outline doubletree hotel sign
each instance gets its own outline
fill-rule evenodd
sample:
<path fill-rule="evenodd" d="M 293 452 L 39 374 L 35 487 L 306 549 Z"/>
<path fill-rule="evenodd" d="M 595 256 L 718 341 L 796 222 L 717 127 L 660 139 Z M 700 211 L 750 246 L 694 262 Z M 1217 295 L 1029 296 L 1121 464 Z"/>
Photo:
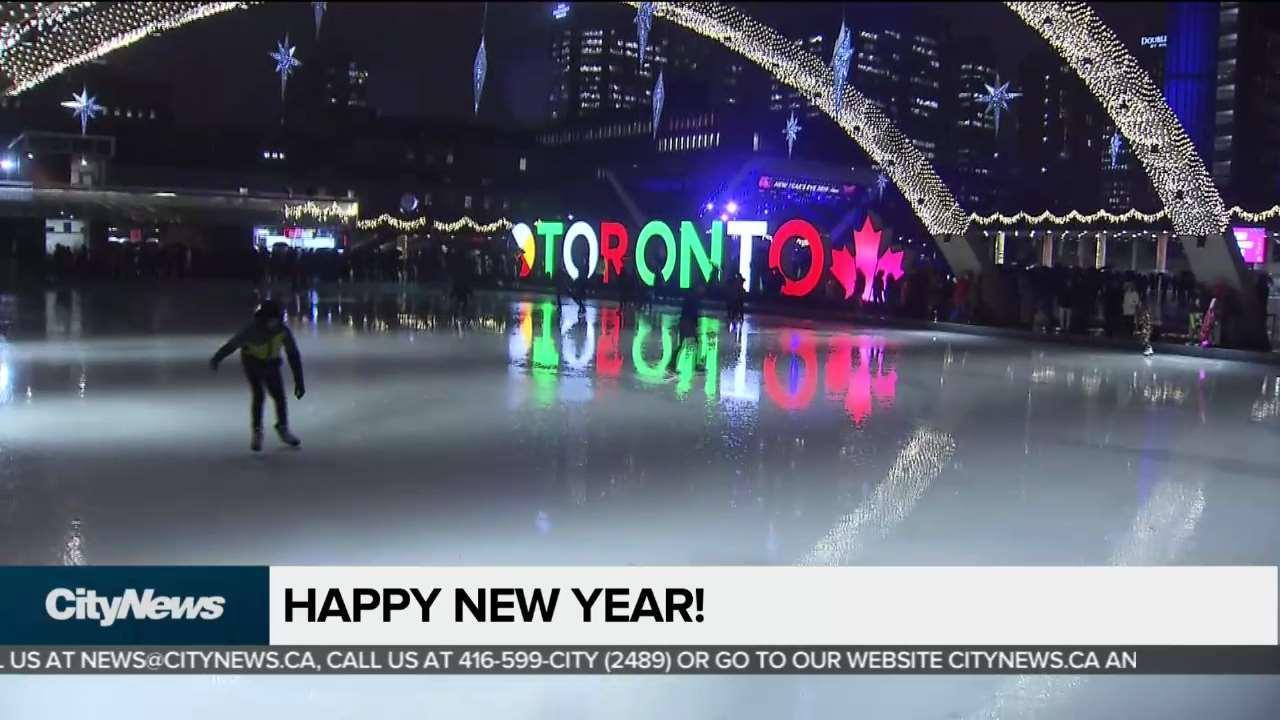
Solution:
<path fill-rule="evenodd" d="M 586 222 L 537 221 L 530 225 L 522 221 L 512 226 L 513 239 L 522 252 L 520 277 L 525 278 L 541 273 L 552 279 L 559 265 L 571 280 L 577 280 L 582 272 L 593 278 L 599 268 L 603 284 L 614 282 L 628 264 L 642 283 L 653 287 L 660 277 L 667 284 L 675 275 L 680 288 L 689 289 L 697 276 L 704 282 L 711 282 L 717 269 L 723 269 L 726 243 L 737 243 L 738 269 L 746 288 L 751 288 L 753 249 L 756 240 L 769 241 L 768 268 L 783 272 L 782 294 L 793 297 L 809 296 L 821 287 L 828 273 L 842 286 L 846 300 L 854 295 L 859 271 L 864 277 L 863 300 L 871 300 L 873 277 L 882 270 L 886 277 L 901 278 L 903 253 L 891 250 L 879 255 L 882 231 L 875 228 L 868 216 L 862 228 L 853 233 L 854 242 L 830 251 L 815 226 L 803 219 L 790 219 L 771 229 L 767 220 L 713 220 L 704 240 L 694 221 L 682 220 L 675 228 L 660 219 L 648 222 L 635 233 L 622 223 L 605 220 L 596 226 Z M 783 271 L 783 250 L 792 242 L 809 247 L 809 266 L 794 277 Z M 573 250 L 580 243 L 586 248 L 586 267 L 579 267 Z M 649 252 L 653 244 L 661 245 L 662 253 Z M 660 266 L 652 257 L 660 256 Z"/>

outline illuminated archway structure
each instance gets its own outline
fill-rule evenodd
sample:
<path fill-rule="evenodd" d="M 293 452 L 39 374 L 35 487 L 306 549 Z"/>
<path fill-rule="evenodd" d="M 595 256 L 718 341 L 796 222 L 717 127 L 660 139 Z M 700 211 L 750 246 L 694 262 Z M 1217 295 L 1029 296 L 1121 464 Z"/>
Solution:
<path fill-rule="evenodd" d="M 1221 238 L 1227 222 L 1226 209 L 1192 144 L 1160 92 L 1112 32 L 1085 3 L 1010 2 L 1006 4 L 1063 56 L 1101 102 L 1141 161 L 1179 236 L 1215 236 L 1209 252 L 1189 252 L 1196 274 L 1224 275 L 1223 263 L 1235 270 L 1231 279 L 1239 282 L 1240 257 Z M 847 86 L 839 108 L 834 101 L 832 69 L 779 33 L 727 4 L 703 2 L 657 2 L 654 14 L 714 40 L 765 68 L 777 79 L 801 91 L 883 167 L 927 229 L 941 240 L 965 235 L 971 222 L 932 166 L 882 111 L 853 87 Z M 188 2 L 125 3 L 31 3 L 0 37 L 0 68 L 10 94 L 18 94 L 67 69 L 157 33 L 252 3 L 210 3 Z M 967 266 L 976 258 L 963 242 L 947 254 Z"/>

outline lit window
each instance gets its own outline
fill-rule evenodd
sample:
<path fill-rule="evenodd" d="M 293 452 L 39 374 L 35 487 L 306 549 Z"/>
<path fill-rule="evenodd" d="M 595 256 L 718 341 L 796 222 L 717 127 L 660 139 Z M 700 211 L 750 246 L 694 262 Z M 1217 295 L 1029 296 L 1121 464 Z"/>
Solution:
<path fill-rule="evenodd" d="M 527 171 L 527 158 L 521 157 L 519 160 L 519 171 L 523 172 Z"/>
<path fill-rule="evenodd" d="M 464 198 L 464 209 L 472 209 L 472 196 L 466 195 Z"/>

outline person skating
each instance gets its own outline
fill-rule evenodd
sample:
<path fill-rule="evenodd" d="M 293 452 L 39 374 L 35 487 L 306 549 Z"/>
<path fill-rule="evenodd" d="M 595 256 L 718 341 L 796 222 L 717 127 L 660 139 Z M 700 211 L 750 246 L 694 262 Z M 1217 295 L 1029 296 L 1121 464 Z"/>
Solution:
<path fill-rule="evenodd" d="M 1140 299 L 1135 310 L 1135 334 L 1143 345 L 1143 356 L 1151 357 L 1154 353 L 1151 341 L 1153 329 L 1153 319 L 1149 307 L 1146 302 Z"/>
<path fill-rule="evenodd" d="M 279 349 L 284 349 L 293 376 L 295 397 L 300 399 L 306 394 L 299 351 L 291 332 L 283 321 L 283 310 L 276 301 L 266 300 L 258 307 L 251 322 L 218 349 L 210 361 L 211 368 L 216 371 L 220 362 L 238 349 L 240 353 L 243 369 L 252 393 L 251 407 L 252 451 L 260 451 L 262 446 L 262 420 L 264 400 L 264 390 L 271 395 L 276 411 L 276 430 L 282 442 L 295 447 L 301 442 L 288 428 L 287 401 L 284 394 Z"/>
<path fill-rule="evenodd" d="M 687 338 L 696 340 L 697 334 L 697 327 L 701 310 L 701 297 L 703 292 L 702 288 L 693 288 L 685 295 L 682 304 L 680 317 L 678 323 L 678 339 L 667 370 L 668 374 L 674 374 L 680 354 Z"/>

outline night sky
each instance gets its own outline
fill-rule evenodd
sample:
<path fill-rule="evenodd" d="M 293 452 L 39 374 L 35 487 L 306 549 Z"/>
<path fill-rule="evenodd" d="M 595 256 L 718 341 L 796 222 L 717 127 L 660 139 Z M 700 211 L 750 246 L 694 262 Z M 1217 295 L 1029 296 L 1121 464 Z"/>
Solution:
<path fill-rule="evenodd" d="M 173 86 L 173 110 L 182 124 L 254 124 L 272 121 L 279 111 L 279 82 L 268 55 L 286 31 L 297 48 L 297 56 L 304 64 L 317 52 L 310 2 L 278 2 L 230 12 L 148 39 L 107 57 L 109 63 L 140 78 Z M 485 12 L 484 3 L 329 3 L 320 42 L 328 49 L 345 51 L 370 71 L 369 102 L 385 115 L 466 118 L 471 116 L 471 69 Z M 995 3 L 756 3 L 740 3 L 741 7 L 794 38 L 815 33 L 834 34 L 843 16 L 853 27 L 948 30 L 955 36 L 993 44 L 1002 62 L 1012 68 L 1020 55 L 1043 45 L 1010 11 Z M 543 121 L 551 77 L 549 42 L 556 27 L 549 2 L 507 3 L 489 3 L 487 21 L 488 77 L 480 121 L 487 124 L 534 126 Z M 1098 3 L 1098 12 L 1121 33 L 1133 31 L 1163 5 L 1139 3 Z"/>

